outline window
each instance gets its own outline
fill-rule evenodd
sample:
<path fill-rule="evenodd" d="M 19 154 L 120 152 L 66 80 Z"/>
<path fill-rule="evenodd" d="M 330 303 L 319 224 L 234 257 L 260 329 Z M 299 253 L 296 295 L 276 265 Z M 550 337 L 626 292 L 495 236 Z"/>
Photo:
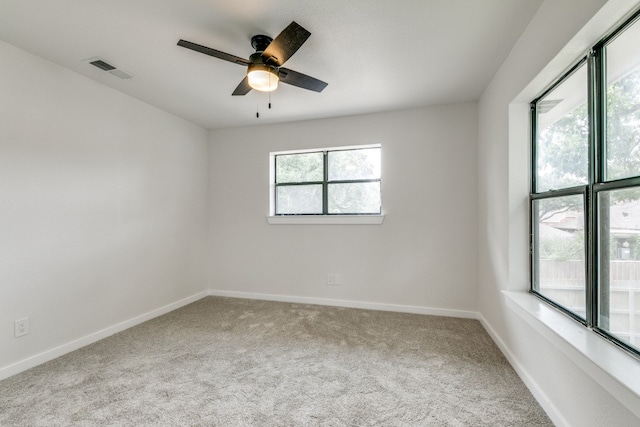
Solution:
<path fill-rule="evenodd" d="M 272 214 L 277 216 L 294 215 L 381 215 L 381 146 L 369 146 L 360 147 L 348 147 L 318 150 L 272 153 Z"/>
<path fill-rule="evenodd" d="M 593 47 L 589 53 L 531 103 L 532 119 L 532 166 L 530 203 L 531 213 L 531 292 L 550 303 L 635 355 L 640 355 L 640 26 L 639 12 Z"/>

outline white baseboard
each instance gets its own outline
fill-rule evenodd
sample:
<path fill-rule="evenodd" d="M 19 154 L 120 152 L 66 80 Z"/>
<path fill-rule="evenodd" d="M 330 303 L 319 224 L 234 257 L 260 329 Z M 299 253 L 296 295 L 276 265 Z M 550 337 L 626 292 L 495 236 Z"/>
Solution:
<path fill-rule="evenodd" d="M 479 313 L 470 311 L 414 306 L 388 304 L 347 300 L 340 300 L 320 298 L 289 296 L 273 294 L 248 293 L 244 292 L 217 290 L 209 290 L 209 296 L 215 296 L 284 302 L 341 307 L 396 312 L 461 318 L 478 319 Z"/>
<path fill-rule="evenodd" d="M 0 380 L 2 380 L 73 351 L 93 343 L 112 335 L 157 317 L 189 304 L 207 296 L 208 292 L 204 291 L 191 296 L 148 312 L 125 321 L 103 329 L 67 343 L 48 350 L 7 366 L 0 368 Z"/>
<path fill-rule="evenodd" d="M 478 313 L 478 319 L 489 335 L 501 351 L 532 394 L 547 414 L 555 426 L 565 426 L 569 427 L 569 423 L 565 419 L 553 403 L 542 390 L 521 364 L 514 356 L 481 313 Z"/>

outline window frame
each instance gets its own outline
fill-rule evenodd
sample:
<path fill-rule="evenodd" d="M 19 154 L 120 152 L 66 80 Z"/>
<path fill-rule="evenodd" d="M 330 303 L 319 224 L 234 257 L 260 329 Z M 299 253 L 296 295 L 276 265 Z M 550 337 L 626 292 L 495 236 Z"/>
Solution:
<path fill-rule="evenodd" d="M 588 240 L 587 227 L 589 222 L 587 218 L 587 203 L 588 199 L 586 186 L 577 186 L 559 190 L 548 191 L 543 193 L 532 193 L 529 198 L 530 235 L 530 292 L 554 307 L 560 310 L 578 322 L 586 326 L 588 325 L 589 311 L 589 271 Z M 536 288 L 536 279 L 538 279 L 538 258 L 536 258 L 535 247 L 536 247 L 535 236 L 537 236 L 538 220 L 538 216 L 534 205 L 536 201 L 561 197 L 566 196 L 582 196 L 585 215 L 584 221 L 585 231 L 585 293 L 587 297 L 585 318 L 580 317 L 577 313 L 567 308 L 540 292 Z"/>
<path fill-rule="evenodd" d="M 602 327 L 602 323 L 599 318 L 601 311 L 600 298 L 605 288 L 601 280 L 601 266 L 605 258 L 600 254 L 601 238 L 599 194 L 606 191 L 640 188 L 640 172 L 636 176 L 610 180 L 606 180 L 607 118 L 607 86 L 606 47 L 633 24 L 640 25 L 640 10 L 636 10 L 631 16 L 596 43 L 588 52 L 572 65 L 549 86 L 530 102 L 530 182 L 529 207 L 529 292 L 637 358 L 640 358 L 640 348 L 630 345 Z M 538 120 L 537 103 L 561 84 L 582 66 L 587 66 L 587 106 L 589 137 L 588 142 L 588 183 L 584 185 L 543 191 L 537 191 L 538 160 L 537 151 Z M 537 215 L 534 211 L 535 201 L 549 198 L 580 194 L 584 196 L 585 270 L 586 313 L 584 319 L 564 306 L 540 293 L 536 288 L 538 277 L 538 258 L 536 253 Z"/>
<path fill-rule="evenodd" d="M 382 144 L 377 144 L 370 144 L 353 146 L 331 147 L 316 149 L 311 149 L 295 150 L 274 152 L 270 153 L 270 213 L 269 218 L 273 219 L 280 218 L 298 218 L 302 217 L 313 218 L 342 217 L 383 217 L 382 198 L 382 170 L 379 178 L 371 179 L 333 180 L 329 180 L 329 157 L 328 153 L 333 152 L 363 150 L 375 148 L 379 149 L 382 155 Z M 329 213 L 328 188 L 332 184 L 370 183 L 368 182 L 376 182 L 380 184 L 380 209 L 378 212 L 365 213 Z M 277 183 L 277 169 L 276 164 L 278 156 L 283 156 L 297 154 L 311 154 L 313 153 L 323 153 L 323 177 L 322 181 L 309 181 L 289 182 Z M 322 185 L 322 213 L 277 213 L 277 191 L 278 187 L 297 186 L 302 185 Z M 379 223 L 376 221 L 365 221 L 364 223 Z M 282 223 L 277 220 L 269 223 Z M 322 223 L 320 222 L 311 221 L 307 223 Z M 347 221 L 344 223 L 355 223 L 352 221 Z"/>

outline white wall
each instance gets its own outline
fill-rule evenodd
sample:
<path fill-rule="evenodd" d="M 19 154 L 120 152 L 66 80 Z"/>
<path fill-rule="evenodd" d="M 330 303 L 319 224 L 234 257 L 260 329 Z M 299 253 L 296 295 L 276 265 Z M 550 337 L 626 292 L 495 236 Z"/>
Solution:
<path fill-rule="evenodd" d="M 18 363 L 34 356 L 40 362 L 61 352 L 51 350 L 69 343 L 206 290 L 205 255 L 206 251 L 208 142 L 205 130 L 0 41 L 0 262 L 0 378 L 28 366 Z M 13 321 L 23 317 L 30 317 L 31 334 L 17 339 L 13 338 Z"/>
<path fill-rule="evenodd" d="M 505 306 L 502 289 L 527 289 L 526 222 L 527 162 L 526 95 L 551 77 L 593 41 L 583 30 L 578 39 L 572 39 L 603 5 L 630 7 L 631 0 L 547 0 L 477 105 L 465 104 L 359 116 L 211 131 L 209 135 L 202 129 L 4 43 L 0 42 L 0 349 L 0 374 L 16 363 L 209 289 L 221 293 L 301 298 L 322 302 L 340 300 L 353 305 L 364 302 L 394 308 L 419 307 L 472 313 L 478 310 L 559 425 L 640 425 L 640 421 L 569 358 Z M 383 144 L 383 203 L 386 216 L 383 225 L 268 225 L 268 152 L 273 151 L 371 143 Z M 13 319 L 29 316 L 32 333 L 14 340 Z M 342 274 L 342 286 L 326 286 L 326 273 Z"/>
<path fill-rule="evenodd" d="M 545 408 L 559 425 L 592 426 L 621 426 L 640 425 L 640 420 L 625 406 L 605 390 L 604 386 L 588 376 L 576 361 L 566 355 L 507 307 L 502 290 L 528 290 L 527 210 L 529 160 L 527 103 L 574 61 L 638 1 L 621 0 L 546 0 L 483 95 L 479 103 L 479 281 L 479 310 Z M 630 404 L 640 408 L 640 398 Z"/>
<path fill-rule="evenodd" d="M 477 116 L 475 103 L 368 115 L 211 131 L 210 154 L 211 290 L 346 301 L 351 305 L 358 302 L 476 312 L 476 241 L 477 235 L 476 154 Z M 382 225 L 268 225 L 265 218 L 269 212 L 269 152 L 285 150 L 365 144 L 381 143 L 383 152 L 383 209 L 386 216 Z M 326 273 L 340 273 L 344 283 L 340 286 L 326 286 Z"/>

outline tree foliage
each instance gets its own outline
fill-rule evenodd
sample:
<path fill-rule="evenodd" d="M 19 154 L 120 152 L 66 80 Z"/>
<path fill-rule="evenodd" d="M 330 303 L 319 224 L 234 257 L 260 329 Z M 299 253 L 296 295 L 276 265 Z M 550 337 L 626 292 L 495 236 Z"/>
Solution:
<path fill-rule="evenodd" d="M 639 175 L 640 171 L 640 70 L 636 70 L 610 86 L 607 91 L 607 179 L 617 179 Z"/>
<path fill-rule="evenodd" d="M 586 102 L 579 105 L 539 132 L 537 144 L 537 159 L 539 191 L 567 188 L 587 183 L 589 130 L 588 110 Z M 637 69 L 608 85 L 606 101 L 606 179 L 610 180 L 631 177 L 640 175 L 640 69 Z M 556 239 L 548 238 L 540 242 L 539 254 L 546 259 L 577 259 L 573 256 L 582 256 L 583 250 L 577 250 L 582 243 L 577 239 Z M 580 212 L 584 209 L 579 197 L 570 196 L 546 199 L 540 204 L 539 221 L 544 221 L 559 213 L 574 210 Z M 640 189 L 625 189 L 627 190 L 601 193 L 601 207 L 605 213 L 611 206 L 640 199 Z M 629 241 L 632 260 L 640 258 L 640 245 L 635 237 Z M 617 258 L 615 251 L 619 250 L 619 242 L 612 239 L 608 246 L 613 258 Z"/>
<path fill-rule="evenodd" d="M 585 256 L 584 235 L 583 233 L 578 233 L 568 238 L 541 238 L 538 247 L 538 255 L 540 259 L 551 260 L 584 260 Z"/>
<path fill-rule="evenodd" d="M 587 183 L 589 126 L 587 111 L 587 104 L 583 103 L 546 128 L 539 132 L 537 146 L 538 190 L 556 190 L 575 186 Z"/>
<path fill-rule="evenodd" d="M 563 189 L 587 183 L 588 161 L 589 124 L 587 103 L 584 102 L 541 131 L 537 137 L 537 164 L 538 172 L 537 176 L 539 191 Z M 618 179 L 640 175 L 640 69 L 636 69 L 607 87 L 606 153 L 606 170 L 607 179 Z M 543 214 L 547 217 L 554 212 L 577 207 L 568 205 L 560 197 L 554 204 L 548 203 L 549 210 Z M 624 198 L 613 192 L 610 203 L 614 204 L 627 201 L 638 196 L 640 192 L 626 192 Z"/>

